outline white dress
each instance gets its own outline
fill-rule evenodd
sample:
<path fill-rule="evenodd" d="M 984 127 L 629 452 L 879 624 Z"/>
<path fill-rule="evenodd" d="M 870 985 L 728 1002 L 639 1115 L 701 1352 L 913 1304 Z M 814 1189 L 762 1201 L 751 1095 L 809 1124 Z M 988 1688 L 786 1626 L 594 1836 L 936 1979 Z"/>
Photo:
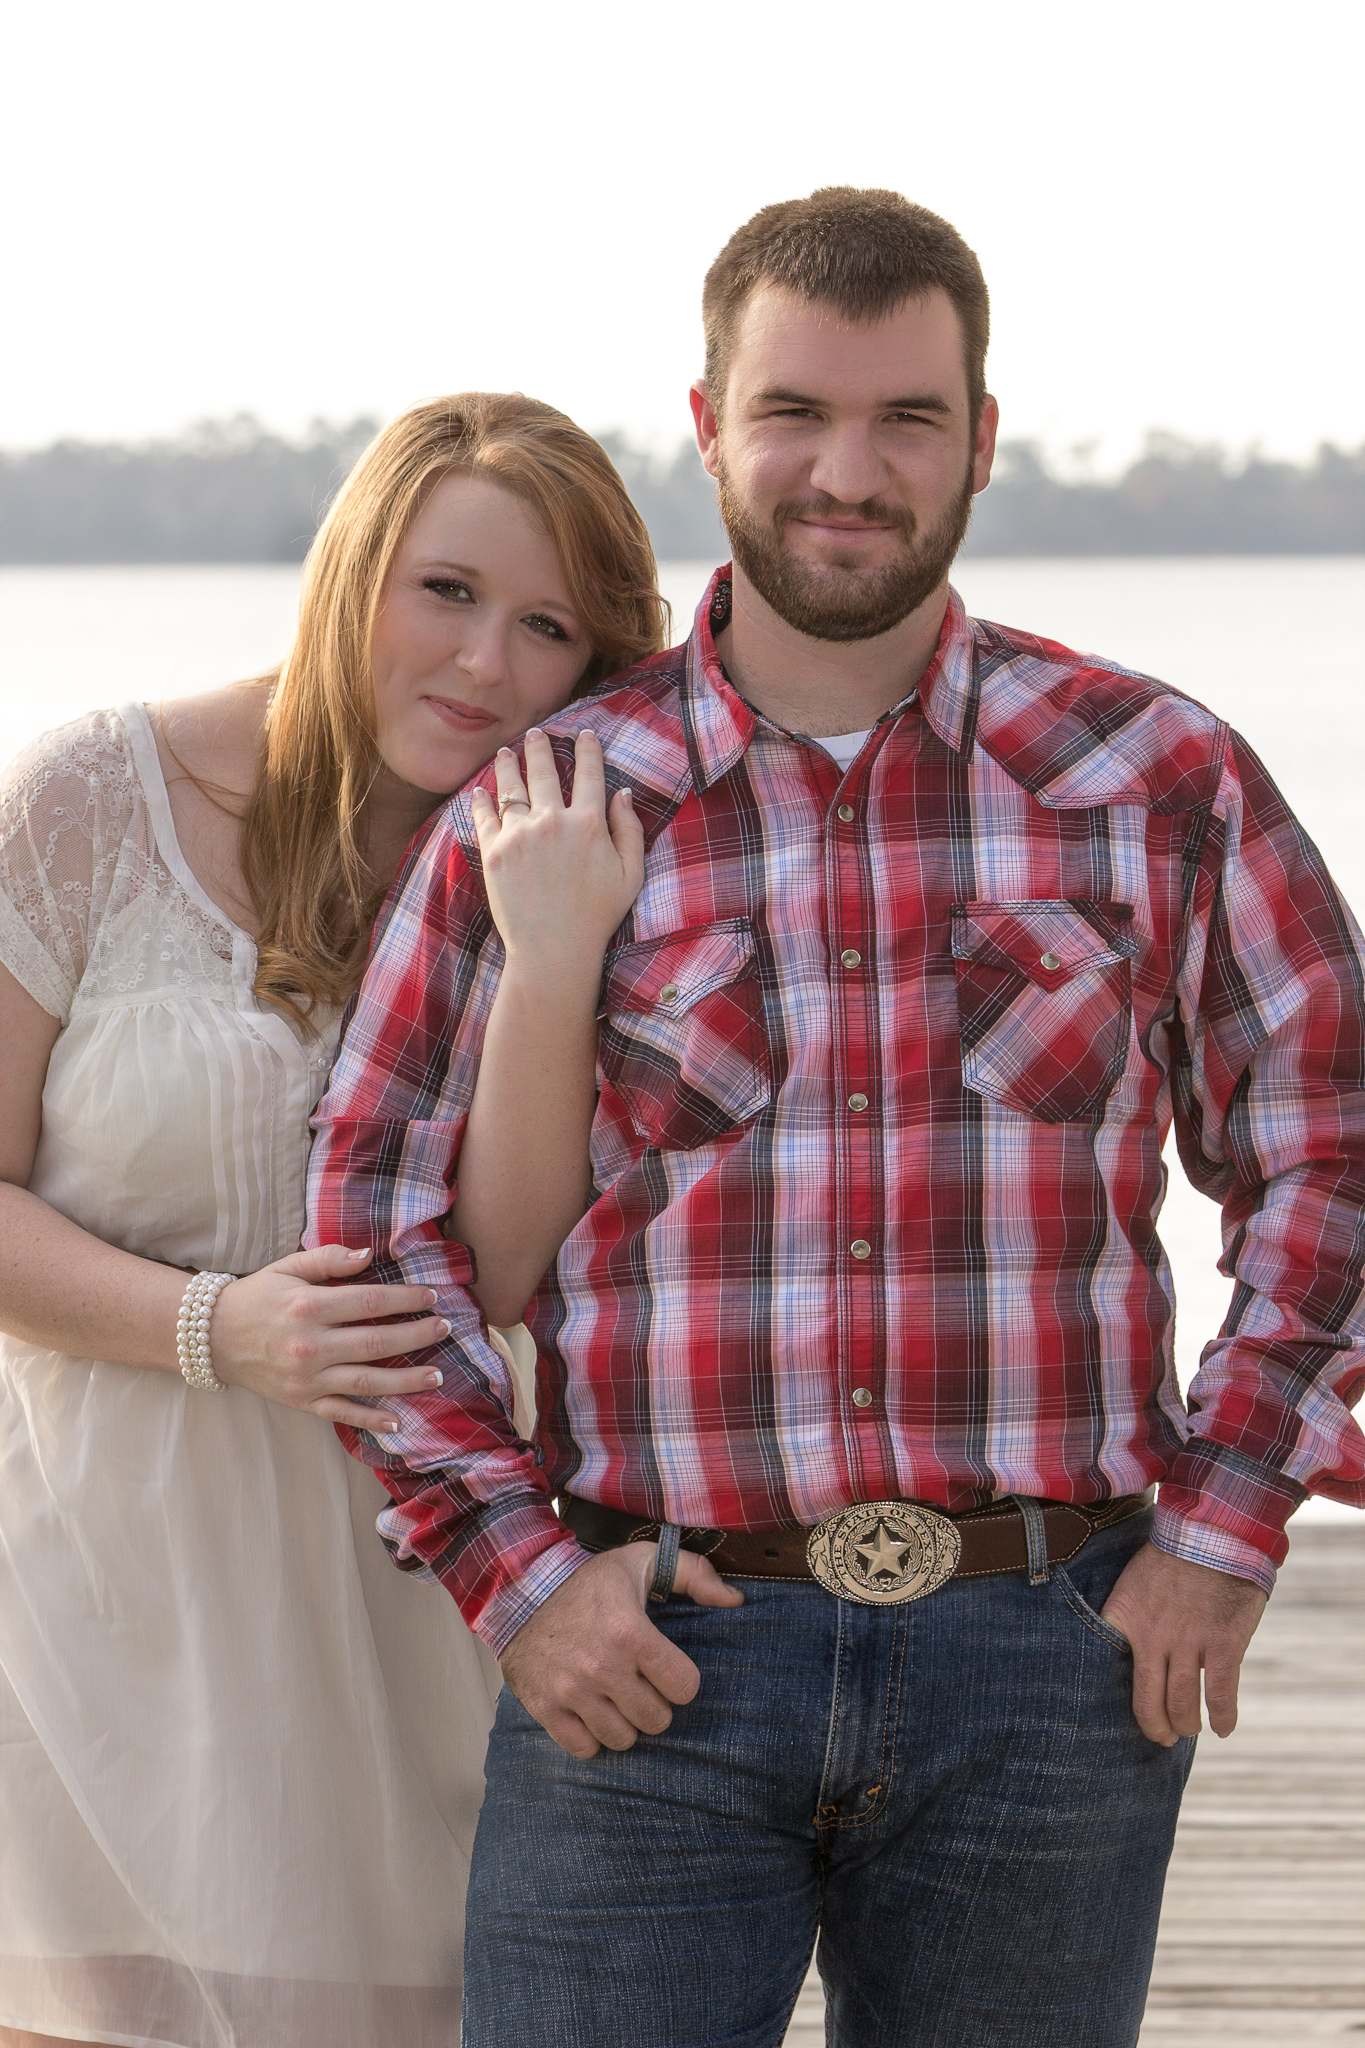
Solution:
<path fill-rule="evenodd" d="M 323 1422 L 241 1391 L 195 1393 L 175 1374 L 53 1354 L 0 1335 L 0 2024 L 84 2040 L 175 2048 L 456 2048 L 465 1883 L 498 1672 L 441 1587 L 399 1574 L 373 1530 L 385 1494 Z M 335 1037 L 309 1039 L 253 997 L 255 950 L 200 891 L 177 846 L 149 717 L 137 705 L 91 715 L 37 743 L 0 788 L 0 961 L 63 1026 L 51 1058 L 32 1191 L 99 1238 L 174 1265 L 247 1273 L 298 1246 L 311 1113 Z"/>

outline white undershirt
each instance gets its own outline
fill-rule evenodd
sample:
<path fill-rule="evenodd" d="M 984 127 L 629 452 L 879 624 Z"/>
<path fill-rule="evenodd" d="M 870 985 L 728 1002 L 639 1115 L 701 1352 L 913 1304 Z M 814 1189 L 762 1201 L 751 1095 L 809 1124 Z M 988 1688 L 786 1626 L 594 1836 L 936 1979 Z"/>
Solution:
<path fill-rule="evenodd" d="M 834 758 L 842 773 L 847 771 L 867 740 L 872 728 L 833 735 L 821 735 L 818 743 Z"/>

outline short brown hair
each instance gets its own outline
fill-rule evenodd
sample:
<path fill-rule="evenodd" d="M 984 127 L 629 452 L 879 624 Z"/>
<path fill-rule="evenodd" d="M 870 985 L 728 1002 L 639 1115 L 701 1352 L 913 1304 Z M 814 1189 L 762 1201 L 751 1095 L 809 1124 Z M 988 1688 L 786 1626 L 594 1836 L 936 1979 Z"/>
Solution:
<path fill-rule="evenodd" d="M 935 289 L 942 289 L 955 307 L 963 334 L 965 368 L 973 428 L 985 398 L 985 359 L 989 337 L 989 296 L 978 259 L 951 224 L 892 190 L 825 187 L 805 198 L 768 205 L 737 230 L 709 268 L 704 285 L 703 318 L 706 342 L 705 380 L 713 409 L 720 413 L 735 335 L 747 301 L 760 283 L 774 284 L 834 310 L 851 322 L 872 321 Z"/>
<path fill-rule="evenodd" d="M 395 555 L 433 486 L 452 470 L 486 477 L 534 510 L 549 536 L 592 655 L 573 695 L 582 695 L 665 645 L 668 619 L 647 528 L 600 444 L 560 411 L 520 394 L 468 392 L 415 406 L 385 428 L 359 459 L 323 522 L 305 563 L 296 639 L 278 674 L 244 822 L 244 867 L 260 923 L 255 991 L 262 1000 L 301 1014 L 311 1003 L 342 1004 L 359 981 L 368 936 L 383 893 L 369 883 L 363 851 L 363 806 L 379 765 L 370 657 L 372 636 Z"/>

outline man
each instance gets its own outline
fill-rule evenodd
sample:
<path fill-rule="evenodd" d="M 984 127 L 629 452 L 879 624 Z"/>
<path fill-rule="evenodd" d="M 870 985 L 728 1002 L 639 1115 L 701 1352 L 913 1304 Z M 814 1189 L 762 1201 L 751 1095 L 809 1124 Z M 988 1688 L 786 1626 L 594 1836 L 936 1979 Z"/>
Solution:
<path fill-rule="evenodd" d="M 951 227 L 894 194 L 837 189 L 760 212 L 720 254 L 705 285 L 706 375 L 692 393 L 699 441 L 733 546 L 686 645 L 550 727 L 563 744 L 590 722 L 646 825 L 646 882 L 605 971 L 595 1199 L 527 1317 L 542 1353 L 537 1449 L 515 1439 L 498 1366 L 438 1227 L 496 969 L 468 809 L 457 803 L 412 860 L 320 1115 L 310 1242 L 376 1240 L 378 1274 L 435 1283 L 452 1323 L 441 1396 L 392 1403 L 398 1435 L 360 1446 L 396 1499 L 385 1530 L 402 1564 L 435 1568 L 505 1670 L 469 1901 L 466 2048 L 675 2048 L 780 2042 L 814 1939 L 840 2048 L 1114 2048 L 1137 2040 L 1167 1858 L 1204 1698 L 1220 1735 L 1235 1724 L 1238 1667 L 1285 1549 L 1284 1521 L 1314 1485 L 1362 1503 L 1363 1442 L 1344 1405 L 1360 1387 L 1365 1018 L 1359 938 L 1319 859 L 1247 747 L 1210 713 L 1143 676 L 965 616 L 947 574 L 991 465 L 998 412 L 983 383 L 989 303 L 976 259 Z M 1184 1411 L 1173 1379 L 1170 1277 L 1154 1229 L 1171 1117 L 1188 1173 L 1223 1202 L 1238 1288 Z"/>

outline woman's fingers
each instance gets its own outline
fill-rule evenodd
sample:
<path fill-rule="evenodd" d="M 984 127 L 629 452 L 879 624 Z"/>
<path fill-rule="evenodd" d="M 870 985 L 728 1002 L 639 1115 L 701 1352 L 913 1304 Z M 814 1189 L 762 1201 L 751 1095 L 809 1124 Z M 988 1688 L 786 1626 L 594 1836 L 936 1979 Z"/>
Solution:
<path fill-rule="evenodd" d="M 312 1405 L 311 1412 L 324 1421 L 343 1424 L 357 1430 L 371 1432 L 379 1436 L 393 1435 L 398 1427 L 397 1420 L 381 1408 L 357 1404 L 335 1396 L 321 1398 Z"/>
<path fill-rule="evenodd" d="M 364 1271 L 372 1256 L 372 1248 L 348 1248 L 338 1244 L 328 1244 L 288 1255 L 272 1264 L 267 1270 L 315 1284 L 349 1278 Z"/>
<path fill-rule="evenodd" d="M 505 818 L 509 808 L 528 810 L 531 802 L 515 753 L 508 747 L 499 748 L 495 760 L 495 774 L 497 789 L 497 801 L 500 818 Z"/>
<path fill-rule="evenodd" d="M 320 1400 L 309 1403 L 309 1415 L 317 1415 L 320 1421 L 344 1421 L 349 1430 L 368 1430 L 372 1436 L 395 1436 L 400 1420 L 387 1409 L 346 1399 L 346 1395 L 323 1395 Z"/>
<path fill-rule="evenodd" d="M 605 772 L 601 745 L 595 733 L 586 729 L 578 735 L 575 744 L 575 766 L 570 809 L 576 813 L 586 812 L 598 819 L 606 813 Z"/>
<path fill-rule="evenodd" d="M 429 1365 L 392 1364 L 380 1361 L 372 1365 L 341 1365 L 319 1370 L 314 1376 L 312 1400 L 329 1397 L 357 1400 L 412 1396 L 437 1391 L 445 1378 L 439 1368 Z"/>
<path fill-rule="evenodd" d="M 632 792 L 624 787 L 613 797 L 607 813 L 607 825 L 613 845 L 621 862 L 624 882 L 630 890 L 632 902 L 644 883 L 644 830 L 633 804 Z"/>
<path fill-rule="evenodd" d="M 397 1425 L 384 1409 L 356 1404 L 433 1392 L 443 1384 L 443 1374 L 435 1366 L 393 1366 L 379 1360 L 368 1366 L 332 1365 L 319 1372 L 309 1406 L 320 1418 L 386 1434 L 390 1434 Z"/>
<path fill-rule="evenodd" d="M 491 795 L 480 785 L 476 785 L 470 796 L 471 808 L 476 836 L 482 857 L 486 857 L 498 838 L 501 822 L 497 807 Z"/>
<path fill-rule="evenodd" d="M 447 1317 L 431 1313 L 438 1297 L 432 1287 L 344 1281 L 370 1265 L 372 1250 L 330 1245 L 291 1255 L 225 1289 L 214 1312 L 213 1347 L 221 1378 L 281 1404 L 358 1427 L 378 1427 L 356 1405 L 359 1398 L 425 1393 L 440 1386 L 443 1375 L 430 1353 L 451 1334 Z"/>
<path fill-rule="evenodd" d="M 562 811 L 564 807 L 559 775 L 551 742 L 541 729 L 534 727 L 528 729 L 523 741 L 526 770 L 526 785 L 534 810 Z"/>
<path fill-rule="evenodd" d="M 336 1286 L 321 1290 L 308 1304 L 322 1325 L 333 1327 L 348 1323 L 372 1323 L 389 1315 L 418 1314 L 433 1308 L 438 1300 L 432 1287 L 401 1284 L 368 1283 L 345 1286 Z"/>
<path fill-rule="evenodd" d="M 496 836 L 492 821 L 505 822 L 509 812 L 571 811 L 599 818 L 606 814 L 605 769 L 600 741 L 591 730 L 578 734 L 575 743 L 575 767 L 570 803 L 565 805 L 558 766 L 550 740 L 539 727 L 530 727 L 524 737 L 525 779 L 515 754 L 509 747 L 500 749 L 495 760 L 496 804 L 480 788 L 471 793 L 475 824 L 482 845 L 486 833 Z"/>
<path fill-rule="evenodd" d="M 320 1330 L 315 1341 L 317 1362 L 324 1367 L 380 1362 L 430 1348 L 442 1342 L 450 1333 L 451 1325 L 445 1317 L 427 1316 L 418 1320 L 399 1323 L 352 1323 L 340 1328 Z"/>

